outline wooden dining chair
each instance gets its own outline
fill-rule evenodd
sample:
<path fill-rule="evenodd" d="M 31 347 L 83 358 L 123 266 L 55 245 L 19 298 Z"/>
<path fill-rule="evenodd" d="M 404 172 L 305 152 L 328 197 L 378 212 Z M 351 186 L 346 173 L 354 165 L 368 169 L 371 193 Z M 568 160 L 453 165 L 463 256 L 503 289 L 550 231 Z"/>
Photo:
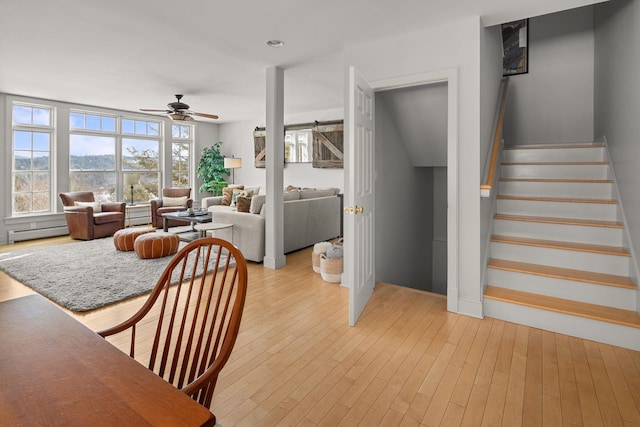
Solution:
<path fill-rule="evenodd" d="M 141 309 L 125 322 L 97 333 L 106 338 L 129 329 L 130 333 L 108 339 L 115 343 L 121 336 L 130 341 L 130 356 L 144 364 L 151 370 L 209 409 L 219 373 L 229 358 L 238 334 L 247 290 L 247 265 L 242 253 L 228 241 L 215 238 L 201 238 L 190 243 L 176 253 L 167 266 Z M 202 274 L 206 266 L 208 273 Z M 136 349 L 136 342 L 142 347 Z"/>

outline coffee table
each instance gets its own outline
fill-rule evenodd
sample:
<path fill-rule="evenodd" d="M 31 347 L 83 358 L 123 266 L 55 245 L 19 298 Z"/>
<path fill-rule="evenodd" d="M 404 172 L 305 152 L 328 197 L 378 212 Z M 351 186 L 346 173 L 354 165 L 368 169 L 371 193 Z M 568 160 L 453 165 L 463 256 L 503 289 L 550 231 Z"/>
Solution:
<path fill-rule="evenodd" d="M 205 223 L 212 222 L 212 214 L 208 212 L 204 214 L 198 214 L 190 215 L 185 212 L 187 211 L 179 211 L 181 212 L 167 213 L 162 214 L 163 220 L 163 228 L 166 233 L 168 230 L 168 220 L 173 220 L 182 221 L 188 224 L 191 224 L 191 229 L 186 231 L 182 231 L 174 234 L 195 233 L 195 238 L 193 234 L 188 237 L 186 236 L 180 236 L 182 240 L 189 241 L 194 240 L 199 237 L 200 233 L 199 231 L 195 229 L 195 225 L 199 223 Z"/>

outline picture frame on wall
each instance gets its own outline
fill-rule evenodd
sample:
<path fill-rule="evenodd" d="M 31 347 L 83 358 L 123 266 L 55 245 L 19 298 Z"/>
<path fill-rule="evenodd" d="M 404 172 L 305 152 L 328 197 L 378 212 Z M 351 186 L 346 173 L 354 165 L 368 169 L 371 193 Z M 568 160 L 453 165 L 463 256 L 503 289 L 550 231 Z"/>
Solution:
<path fill-rule="evenodd" d="M 510 76 L 528 73 L 529 65 L 528 51 L 529 25 L 529 19 L 525 19 L 506 23 L 501 25 L 503 52 L 503 76 Z"/>

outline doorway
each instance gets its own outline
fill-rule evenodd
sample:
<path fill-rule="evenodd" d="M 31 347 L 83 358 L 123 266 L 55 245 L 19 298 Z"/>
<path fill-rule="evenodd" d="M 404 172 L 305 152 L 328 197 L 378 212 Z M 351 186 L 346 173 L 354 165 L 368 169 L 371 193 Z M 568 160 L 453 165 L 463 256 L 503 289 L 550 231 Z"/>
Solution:
<path fill-rule="evenodd" d="M 377 91 L 375 95 L 376 109 L 376 225 L 375 229 L 376 249 L 376 281 L 447 295 L 447 130 L 448 81 Z"/>
<path fill-rule="evenodd" d="M 373 292 L 374 279 L 376 270 L 373 251 L 377 243 L 374 238 L 375 214 L 374 203 L 376 174 L 374 162 L 369 160 L 374 158 L 373 150 L 366 156 L 355 157 L 356 150 L 375 146 L 374 128 L 375 122 L 375 92 L 405 87 L 442 82 L 447 82 L 447 202 L 447 311 L 459 312 L 458 272 L 459 227 L 458 218 L 458 99 L 459 85 L 457 68 L 368 82 L 361 75 L 355 67 L 350 67 L 345 102 L 345 127 L 348 133 L 345 167 L 345 202 L 353 208 L 350 212 L 357 214 L 366 213 L 356 221 L 357 215 L 345 217 L 345 271 L 343 276 L 349 288 L 350 302 L 350 324 L 354 326 Z M 368 190 L 364 192 L 360 191 L 366 184 Z M 397 239 L 385 243 L 397 244 Z M 370 262 L 364 255 L 370 254 Z M 362 199 L 363 193 L 368 199 Z M 368 205 L 358 207 L 364 203 Z M 359 246 L 360 252 L 356 251 Z"/>

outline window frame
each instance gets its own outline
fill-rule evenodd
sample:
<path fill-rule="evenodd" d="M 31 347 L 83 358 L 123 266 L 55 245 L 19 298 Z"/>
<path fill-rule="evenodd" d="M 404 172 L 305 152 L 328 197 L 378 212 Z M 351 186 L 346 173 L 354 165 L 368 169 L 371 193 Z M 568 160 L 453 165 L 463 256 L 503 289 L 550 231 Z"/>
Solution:
<path fill-rule="evenodd" d="M 108 194 L 102 197 L 114 201 L 127 201 L 125 183 L 125 175 L 131 174 L 152 176 L 157 185 L 156 190 L 153 194 L 157 196 L 161 188 L 162 154 L 162 148 L 165 139 L 163 135 L 163 121 L 120 114 L 98 112 L 85 109 L 74 108 L 69 110 L 69 157 L 71 156 L 72 146 L 72 135 L 80 135 L 102 137 L 113 137 L 115 141 L 115 149 L 114 154 L 115 158 L 113 172 L 115 176 L 114 183 L 114 191 L 112 196 Z M 124 158 L 126 153 L 123 152 L 125 143 L 127 139 L 132 140 L 151 141 L 157 144 L 157 169 L 125 169 Z M 72 114 L 81 114 L 115 119 L 115 130 L 102 130 L 102 119 L 101 121 L 101 130 L 72 127 L 71 122 Z M 68 174 L 71 183 L 71 173 L 95 173 L 112 172 L 109 170 L 97 169 L 93 170 L 85 169 L 72 169 L 70 161 Z M 123 132 L 123 124 L 125 120 L 132 121 L 134 125 L 133 132 Z M 136 123 L 144 123 L 145 133 L 136 132 Z M 150 124 L 155 124 L 156 134 L 149 132 Z"/>
<path fill-rule="evenodd" d="M 10 179 L 11 217 L 21 217 L 31 215 L 35 215 L 52 213 L 55 201 L 54 197 L 54 193 L 56 166 L 55 156 L 56 150 L 56 107 L 50 105 L 14 100 L 10 102 L 10 110 L 9 114 L 11 126 L 10 127 L 10 154 L 9 159 L 10 163 Z M 45 133 L 49 135 L 48 164 L 48 187 L 47 191 L 39 191 L 37 192 L 33 190 L 33 175 L 31 191 L 27 192 L 16 192 L 15 183 L 16 185 L 17 174 L 27 172 L 15 170 L 15 136 L 16 132 Z M 32 123 L 16 123 L 14 117 L 14 107 L 26 107 L 31 109 Z M 30 193 L 31 210 L 26 211 L 16 211 L 16 194 L 23 194 Z M 33 197 L 34 193 L 47 193 L 48 201 L 48 208 L 44 210 L 33 210 Z M 49 125 L 33 124 L 33 109 L 40 109 L 49 111 Z M 45 172 L 34 168 L 32 162 L 31 169 L 27 170 L 32 174 Z M 45 152 L 42 150 L 35 150 L 32 143 L 30 150 L 17 150 L 20 151 L 30 151 L 32 160 L 34 151 Z"/>
<path fill-rule="evenodd" d="M 193 153 L 194 155 L 195 137 L 194 135 L 195 131 L 195 126 L 191 124 L 176 124 L 172 122 L 171 124 L 170 159 L 171 168 L 170 172 L 171 176 L 171 186 L 179 188 L 193 188 L 194 169 L 195 163 Z M 184 175 L 178 176 L 178 182 L 174 181 L 173 172 L 174 174 L 174 149 L 176 145 L 184 145 L 185 143 L 188 147 L 188 157 L 185 162 L 180 162 L 180 165 L 187 163 L 188 167 L 186 175 L 186 184 L 182 185 L 179 181 L 179 178 Z M 178 132 L 179 136 L 174 136 L 174 128 L 188 129 L 189 133 L 187 137 L 181 137 L 182 131 Z"/>

